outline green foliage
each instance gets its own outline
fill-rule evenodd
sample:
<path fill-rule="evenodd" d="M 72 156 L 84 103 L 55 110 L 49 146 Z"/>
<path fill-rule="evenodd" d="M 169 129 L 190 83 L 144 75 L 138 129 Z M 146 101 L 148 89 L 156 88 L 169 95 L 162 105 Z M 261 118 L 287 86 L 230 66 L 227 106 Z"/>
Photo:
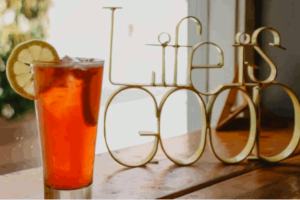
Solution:
<path fill-rule="evenodd" d="M 0 0 L 0 114 L 7 119 L 12 119 L 17 118 L 23 115 L 27 112 L 34 109 L 34 102 L 24 98 L 16 93 L 10 86 L 6 77 L 5 64 L 11 52 L 16 45 L 22 42 L 32 39 L 43 39 L 47 36 L 46 31 L 48 21 L 47 16 L 47 12 L 51 2 L 50 0 Z"/>

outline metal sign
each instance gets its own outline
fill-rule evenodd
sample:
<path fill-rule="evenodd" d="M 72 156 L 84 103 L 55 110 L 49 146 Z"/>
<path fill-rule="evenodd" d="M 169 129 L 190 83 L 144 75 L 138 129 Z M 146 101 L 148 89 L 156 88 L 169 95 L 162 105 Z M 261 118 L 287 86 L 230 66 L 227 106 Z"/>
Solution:
<path fill-rule="evenodd" d="M 277 71 L 276 65 L 273 62 L 263 51 L 257 42 L 257 38 L 260 33 L 265 30 L 270 31 L 274 37 L 274 42 L 269 45 L 283 49 L 281 45 L 279 32 L 271 28 L 263 27 L 255 30 L 252 36 L 245 33 L 236 33 L 236 42 L 233 46 L 238 49 L 238 80 L 236 83 L 221 85 L 211 92 L 203 92 L 196 90 L 193 84 L 191 76 L 193 70 L 201 68 L 221 68 L 224 64 L 224 55 L 222 50 L 217 44 L 210 42 L 204 42 L 191 46 L 178 44 L 179 30 L 182 21 L 186 20 L 190 20 L 194 21 L 197 27 L 197 34 L 200 35 L 202 29 L 200 21 L 196 18 L 192 16 L 184 17 L 177 25 L 175 31 L 175 44 L 170 45 L 171 37 L 168 33 L 162 33 L 158 35 L 158 40 L 159 44 L 147 44 L 153 46 L 159 46 L 162 50 L 162 75 L 160 84 L 155 83 L 156 77 L 154 71 L 152 74 L 152 81 L 148 84 L 135 84 L 119 83 L 112 81 L 112 56 L 114 29 L 114 12 L 120 7 L 108 7 L 111 11 L 111 33 L 110 48 L 109 71 L 109 80 L 111 84 L 123 86 L 111 95 L 106 105 L 104 117 L 104 134 L 107 147 L 110 154 L 116 162 L 128 167 L 135 167 L 142 166 L 150 162 L 156 154 L 158 147 L 159 142 L 164 153 L 170 160 L 179 165 L 190 165 L 196 162 L 201 156 L 205 148 L 206 142 L 206 137 L 208 134 L 210 147 L 215 156 L 221 161 L 228 164 L 233 164 L 241 162 L 249 156 L 252 150 L 255 155 L 255 158 L 264 160 L 268 162 L 278 162 L 288 157 L 294 152 L 298 145 L 300 137 L 300 108 L 299 101 L 293 91 L 285 85 L 275 82 Z M 147 92 L 154 102 L 157 121 L 157 132 L 139 131 L 140 136 L 155 137 L 152 150 L 145 159 L 135 162 L 125 162 L 115 157 L 113 153 L 110 149 L 107 141 L 106 118 L 109 107 L 113 99 L 122 91 L 135 88 Z M 188 90 L 194 93 L 198 98 L 201 109 L 202 121 L 202 125 L 201 140 L 197 150 L 193 155 L 186 159 L 175 158 L 169 155 L 165 149 L 160 136 L 161 114 L 166 101 L 171 94 L 180 90 Z M 248 103 L 250 114 L 250 133 L 246 144 L 242 151 L 237 155 L 230 158 L 225 158 L 217 154 L 212 142 L 211 123 L 211 119 L 214 103 L 219 94 L 225 90 L 231 89 L 236 89 L 241 91 Z M 287 93 L 291 99 L 294 107 L 295 119 L 293 136 L 287 147 L 280 153 L 271 157 L 264 156 L 259 154 L 259 150 L 260 120 L 261 122 L 260 112 L 261 92 L 263 89 L 274 85 L 282 87 Z M 265 80 L 261 81 L 256 78 L 254 72 L 254 68 L 260 68 L 245 60 L 245 47 L 252 47 L 268 64 L 271 70 L 269 77 Z M 193 65 L 194 52 L 203 45 L 210 45 L 217 49 L 218 53 L 218 64 L 214 65 Z M 177 71 L 178 49 L 183 47 L 192 47 L 189 56 L 187 77 L 188 81 L 188 85 L 177 85 Z M 175 56 L 173 84 L 166 84 L 165 79 L 165 48 L 170 47 L 175 49 Z M 170 91 L 164 95 L 159 106 L 153 94 L 144 87 L 171 87 Z M 201 95 L 208 96 L 208 102 L 206 106 Z M 252 83 L 245 83 L 245 75 L 249 76 Z M 243 88 L 252 87 L 252 96 Z M 161 41 L 164 34 L 169 38 L 165 41 Z M 242 37 L 246 38 L 242 41 Z"/>

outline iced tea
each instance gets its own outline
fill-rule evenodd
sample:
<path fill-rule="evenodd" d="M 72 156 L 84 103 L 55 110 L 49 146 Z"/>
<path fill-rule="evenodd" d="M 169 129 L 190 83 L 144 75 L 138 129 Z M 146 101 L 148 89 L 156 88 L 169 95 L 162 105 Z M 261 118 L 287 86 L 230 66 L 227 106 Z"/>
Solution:
<path fill-rule="evenodd" d="M 39 129 L 43 154 L 44 174 L 45 184 L 51 188 L 60 189 L 75 189 L 87 186 L 92 183 L 95 146 L 101 91 L 103 71 L 103 61 L 96 61 L 89 63 L 40 63 L 36 62 L 33 67 L 34 79 L 34 84 L 36 95 L 36 106 L 39 123 Z"/>

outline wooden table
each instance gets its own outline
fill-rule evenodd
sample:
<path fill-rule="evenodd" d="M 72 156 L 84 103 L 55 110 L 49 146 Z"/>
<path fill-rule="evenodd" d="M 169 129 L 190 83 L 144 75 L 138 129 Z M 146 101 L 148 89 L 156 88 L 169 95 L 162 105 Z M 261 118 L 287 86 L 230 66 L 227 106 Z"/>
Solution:
<path fill-rule="evenodd" d="M 152 199 L 157 198 L 203 198 L 300 198 L 300 162 L 299 147 L 292 157 L 277 164 L 269 164 L 257 161 L 245 161 L 236 165 L 225 165 L 215 158 L 207 145 L 204 153 L 200 159 L 193 165 L 185 167 L 181 167 L 174 164 L 166 158 L 160 148 L 155 157 L 158 163 L 149 163 L 145 167 L 133 168 L 127 168 L 115 162 L 108 153 L 96 155 L 95 163 L 93 189 L 93 198 L 104 198 L 109 199 L 114 198 L 143 199 L 148 198 Z M 0 198 L 43 198 L 43 186 L 42 167 L 12 173 L 0 176 Z M 262 147 L 262 153 L 265 155 L 273 155 L 279 152 L 288 144 L 292 131 L 292 126 L 286 128 L 282 128 L 264 129 L 260 138 Z M 247 130 L 233 130 L 229 132 L 221 132 L 215 133 L 214 141 L 220 153 L 228 155 L 233 155 L 240 151 L 245 143 L 248 135 Z M 196 142 L 200 137 L 200 131 L 196 131 L 188 134 L 163 141 L 167 147 L 169 152 L 174 152 L 173 154 L 187 155 L 194 151 L 196 147 Z M 138 156 L 143 154 L 151 145 L 151 143 L 133 147 L 118 151 L 120 156 L 130 155 L 134 153 Z"/>

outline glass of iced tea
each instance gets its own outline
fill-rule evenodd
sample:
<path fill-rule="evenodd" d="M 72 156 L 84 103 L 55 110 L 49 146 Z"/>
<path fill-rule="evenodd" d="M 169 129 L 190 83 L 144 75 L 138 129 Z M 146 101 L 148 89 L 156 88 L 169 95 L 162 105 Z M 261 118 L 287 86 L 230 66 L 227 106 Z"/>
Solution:
<path fill-rule="evenodd" d="M 91 185 L 93 181 L 93 170 L 95 149 L 99 109 L 101 95 L 104 61 L 99 59 L 77 58 L 73 58 L 66 56 L 61 59 L 53 46 L 45 41 L 39 40 L 31 40 L 22 43 L 15 47 L 9 57 L 6 67 L 6 75 L 11 87 L 19 94 L 24 97 L 35 101 L 37 118 L 43 158 L 44 184 L 44 198 L 91 198 Z"/>
<path fill-rule="evenodd" d="M 33 62 L 32 67 L 33 67 L 34 89 L 36 92 L 36 98 L 35 102 L 40 134 L 43 157 L 45 192 L 45 197 L 54 198 L 65 193 L 69 190 L 75 194 L 77 189 L 81 189 L 79 193 L 84 195 L 79 198 L 88 198 L 91 192 L 89 187 L 93 180 L 93 169 L 97 128 L 102 81 L 104 61 L 91 59 L 70 59 L 67 57 L 58 62 Z M 58 190 L 65 190 L 63 192 Z"/>

